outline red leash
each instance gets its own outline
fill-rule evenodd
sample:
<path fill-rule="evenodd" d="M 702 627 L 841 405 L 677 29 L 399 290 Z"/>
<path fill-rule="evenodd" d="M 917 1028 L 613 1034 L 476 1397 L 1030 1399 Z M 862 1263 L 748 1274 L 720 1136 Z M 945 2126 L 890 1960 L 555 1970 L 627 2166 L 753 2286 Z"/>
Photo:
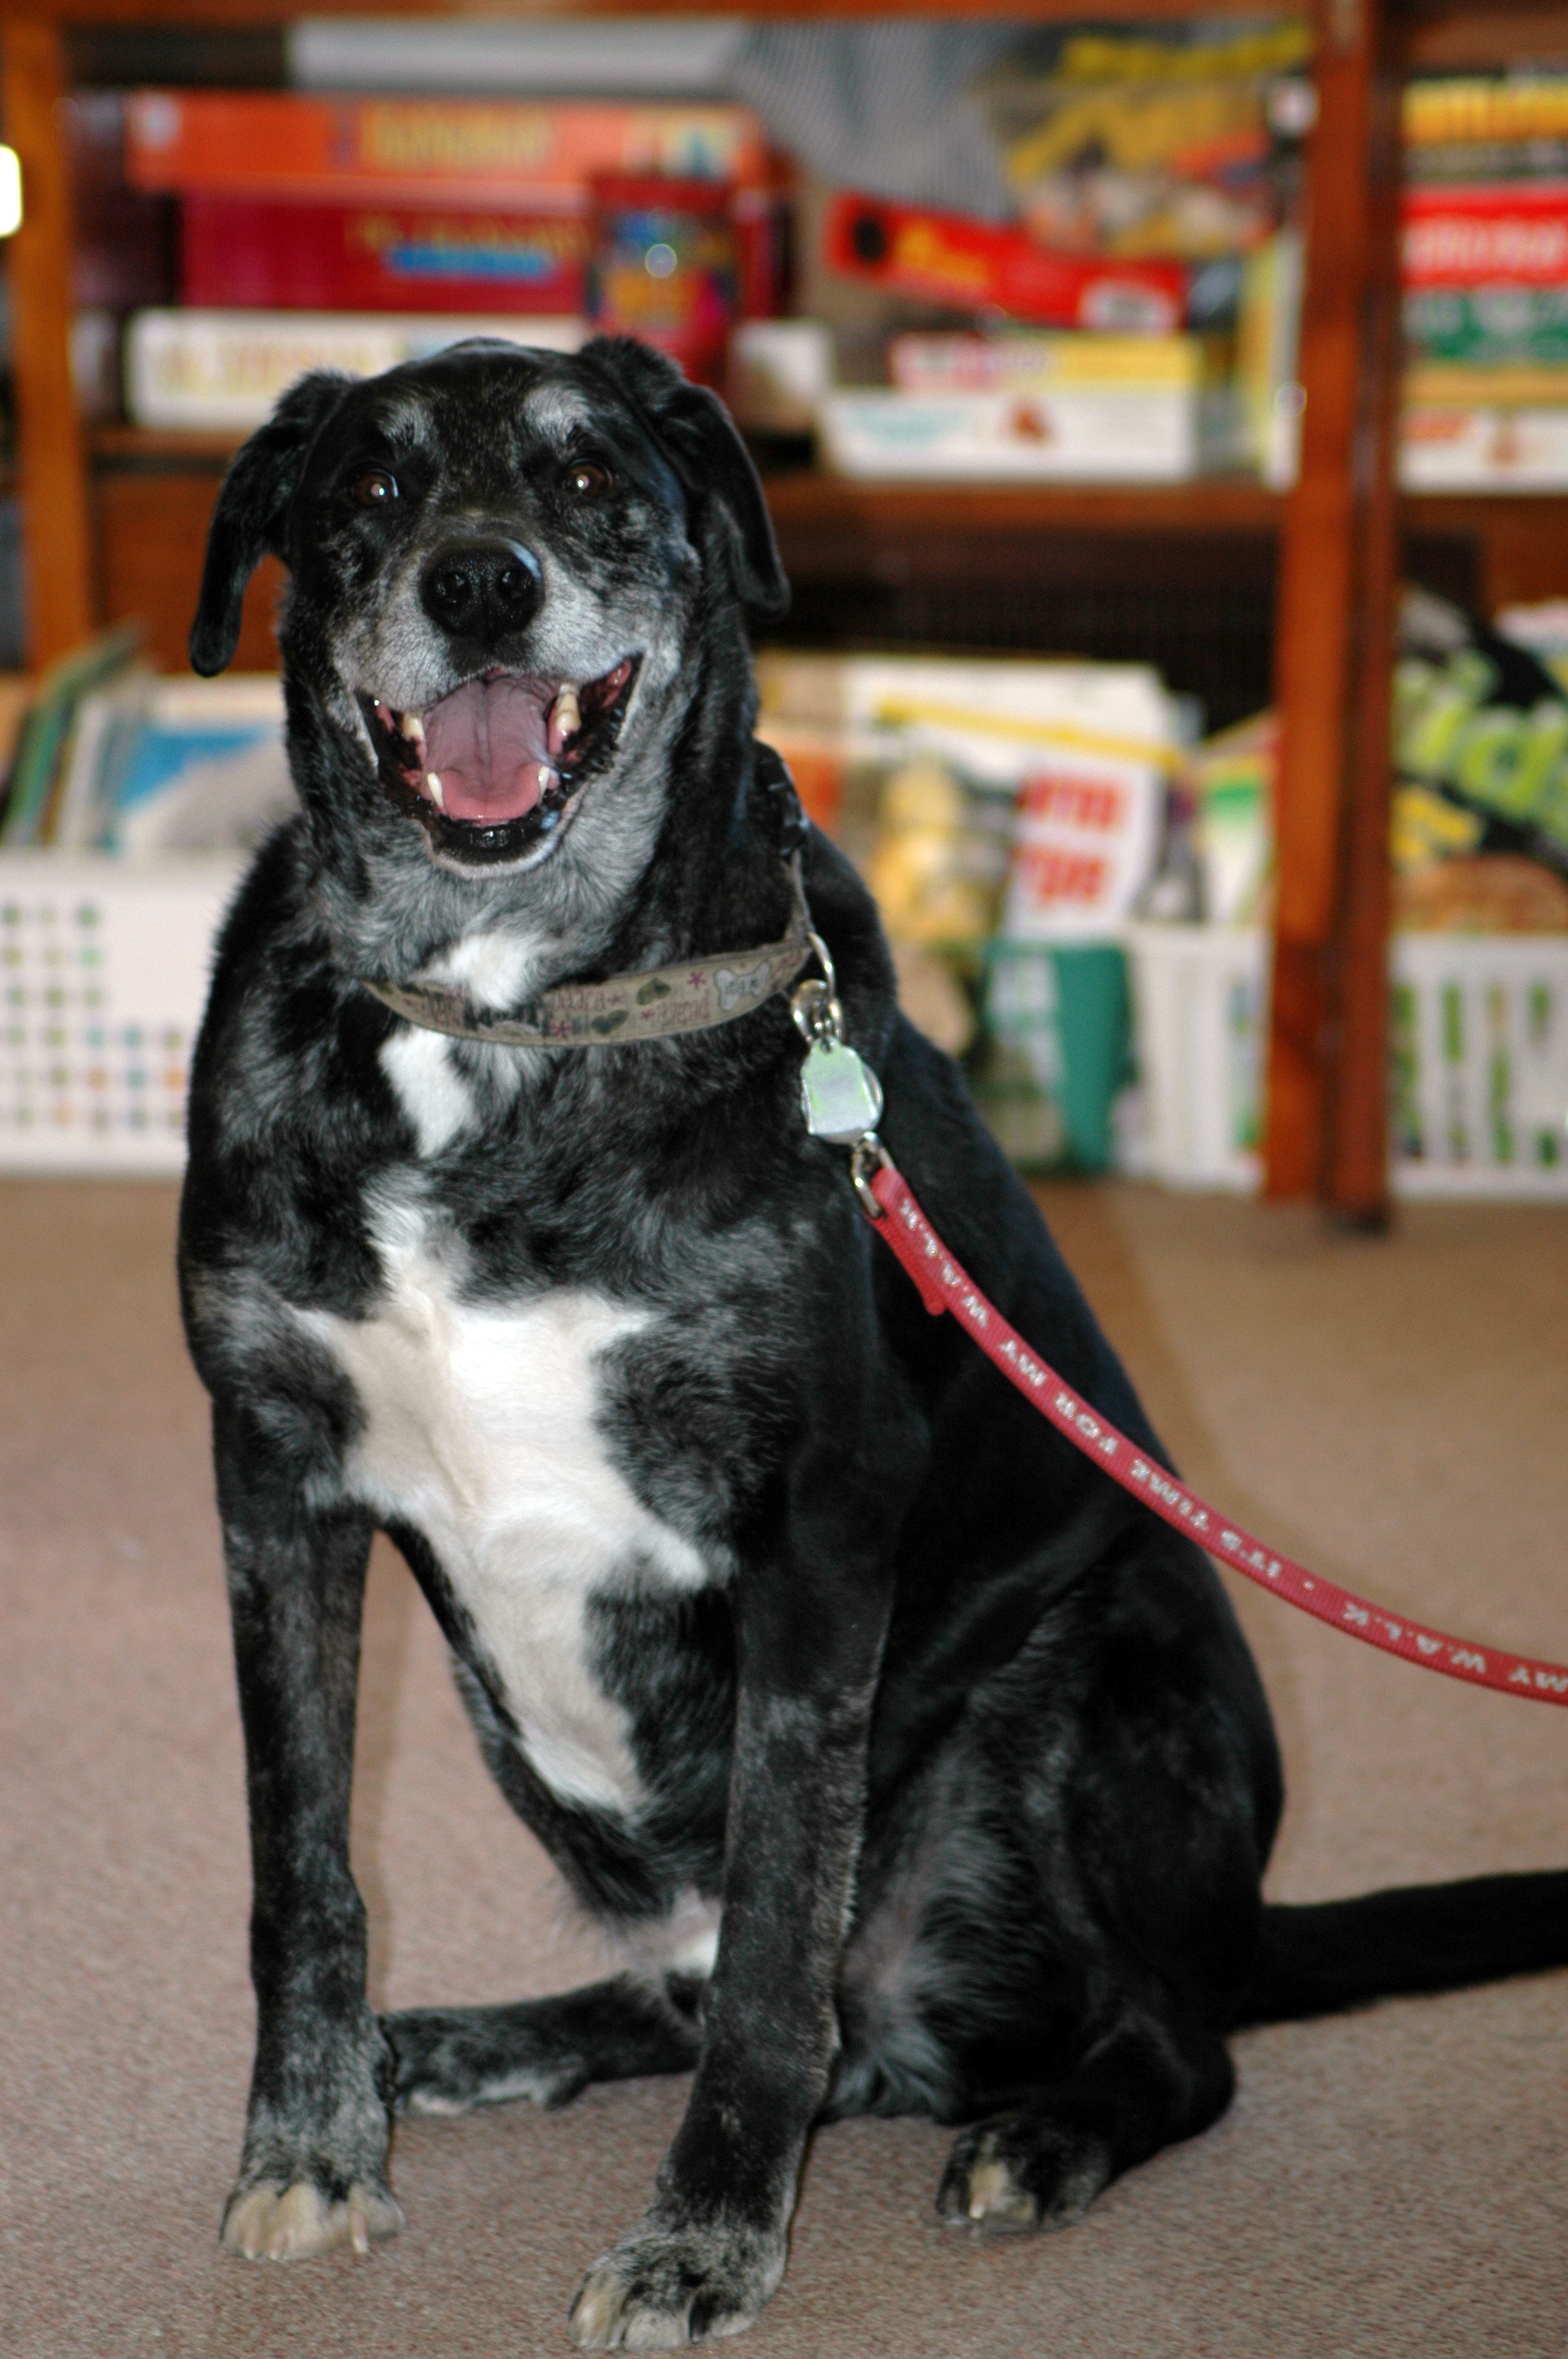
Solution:
<path fill-rule="evenodd" d="M 978 1288 L 938 1238 L 900 1172 L 886 1158 L 869 1174 L 858 1151 L 854 1169 L 858 1191 L 875 1227 L 919 1288 L 928 1312 L 952 1311 L 1003 1375 L 1078 1449 L 1159 1516 L 1251 1581 L 1346 1634 L 1432 1670 L 1522 1698 L 1568 1705 L 1568 1668 L 1479 1647 L 1388 1613 L 1266 1548 L 1234 1521 L 1221 1516 L 1093 1410 L 1030 1348 Z M 879 1144 L 867 1138 L 868 1161 Z"/>

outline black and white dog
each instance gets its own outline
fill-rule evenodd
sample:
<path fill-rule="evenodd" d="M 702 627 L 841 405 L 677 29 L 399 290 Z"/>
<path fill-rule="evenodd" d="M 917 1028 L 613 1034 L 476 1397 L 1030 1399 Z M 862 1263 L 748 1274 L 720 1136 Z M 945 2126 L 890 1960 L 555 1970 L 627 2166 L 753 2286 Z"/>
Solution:
<path fill-rule="evenodd" d="M 258 2038 L 243 2160 L 222 2234 L 235 2253 L 288 2258 L 390 2234 L 389 2115 L 521 2098 L 558 2104 L 592 2080 L 696 2069 L 689 2103 L 643 2218 L 590 2268 L 569 2322 L 582 2347 L 670 2345 L 744 2328 L 779 2284 L 805 2141 L 825 2118 L 917 2110 L 962 2126 L 936 2198 L 945 2219 L 1000 2230 L 1069 2223 L 1116 2175 L 1216 2120 L 1232 2091 L 1226 2034 L 1237 2025 L 1559 1962 L 1568 1955 L 1568 1877 L 1520 1877 L 1303 1910 L 1260 1905 L 1281 1783 L 1265 1700 L 1214 1571 L 1053 1434 L 878 1245 L 836 1149 L 806 1133 L 789 1000 L 776 993 L 719 1027 L 593 1047 L 499 1045 L 406 1022 L 378 992 L 441 987 L 481 1026 L 549 992 L 776 941 L 792 922 L 777 796 L 756 748 L 745 614 L 776 615 L 787 596 L 758 482 L 720 405 L 633 342 L 600 340 L 574 360 L 479 342 L 366 382 L 306 377 L 235 458 L 214 516 L 191 658 L 208 674 L 232 657 L 246 580 L 267 550 L 292 573 L 281 634 L 299 818 L 263 849 L 224 930 L 193 1082 L 180 1265 L 189 1343 L 209 1390 L 248 1766 Z M 486 1760 L 584 1907 L 624 1945 L 624 1972 L 560 1998 L 374 2017 L 365 1998 L 365 1919 L 347 1851 L 359 1626 L 368 1549 L 378 1526 L 398 1543 L 440 1622 Z M 956 1069 L 901 1018 L 872 905 L 846 862 L 813 833 L 803 864 L 810 913 L 836 962 L 849 1037 L 884 1082 L 886 1141 L 941 1232 L 1007 1316 L 1146 1451 L 1160 1444 L 1024 1191 L 973 1114 Z"/>

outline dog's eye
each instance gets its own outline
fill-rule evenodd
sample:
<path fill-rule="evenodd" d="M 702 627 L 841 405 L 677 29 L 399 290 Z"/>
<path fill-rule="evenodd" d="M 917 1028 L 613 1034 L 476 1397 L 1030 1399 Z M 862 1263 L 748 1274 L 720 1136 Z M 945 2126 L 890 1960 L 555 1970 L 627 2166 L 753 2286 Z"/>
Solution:
<path fill-rule="evenodd" d="M 576 463 L 568 469 L 567 476 L 568 488 L 578 496 L 585 498 L 599 498 L 610 490 L 612 481 L 609 469 L 596 462 L 585 461 Z"/>
<path fill-rule="evenodd" d="M 398 488 L 395 479 L 384 471 L 372 470 L 360 476 L 352 486 L 351 496 L 362 506 L 372 507 L 398 498 Z"/>

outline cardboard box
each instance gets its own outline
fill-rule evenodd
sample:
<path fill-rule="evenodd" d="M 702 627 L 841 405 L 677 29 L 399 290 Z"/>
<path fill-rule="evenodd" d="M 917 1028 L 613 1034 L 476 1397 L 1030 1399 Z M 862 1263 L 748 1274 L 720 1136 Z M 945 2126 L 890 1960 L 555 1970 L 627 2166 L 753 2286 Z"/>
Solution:
<path fill-rule="evenodd" d="M 302 374 L 321 367 L 365 376 L 441 350 L 463 338 L 484 335 L 555 351 L 574 352 L 590 332 L 581 320 L 549 317 L 474 317 L 148 310 L 134 315 L 127 327 L 124 357 L 126 409 L 134 422 L 149 427 L 248 430 L 264 421 L 279 396 Z"/>
<path fill-rule="evenodd" d="M 1108 388 L 1070 385 L 1050 392 L 944 394 L 847 390 L 827 396 L 817 408 L 817 429 L 822 456 L 829 468 L 844 475 L 887 480 L 1178 483 L 1236 463 L 1238 410 L 1229 391 L 1179 385 L 1144 387 L 1135 384 Z"/>
<path fill-rule="evenodd" d="M 1409 405 L 1403 414 L 1399 462 L 1400 483 L 1406 490 L 1432 492 L 1546 492 L 1568 490 L 1568 407 L 1530 408 Z"/>

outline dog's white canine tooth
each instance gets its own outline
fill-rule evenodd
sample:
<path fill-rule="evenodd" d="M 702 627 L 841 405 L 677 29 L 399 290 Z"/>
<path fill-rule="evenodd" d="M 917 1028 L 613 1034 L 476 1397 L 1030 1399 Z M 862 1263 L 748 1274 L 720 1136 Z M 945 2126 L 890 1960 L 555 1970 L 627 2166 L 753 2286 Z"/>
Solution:
<path fill-rule="evenodd" d="M 553 716 L 564 739 L 577 734 L 581 726 L 581 712 L 577 690 L 570 682 L 562 683 L 555 700 Z"/>
<path fill-rule="evenodd" d="M 422 714 L 413 712 L 405 712 L 398 717 L 398 728 L 401 734 L 410 742 L 423 742 L 424 734 Z"/>
<path fill-rule="evenodd" d="M 425 780 L 426 789 L 437 808 L 444 811 L 445 808 L 443 785 L 438 774 L 427 771 Z"/>
<path fill-rule="evenodd" d="M 552 768 L 542 764 L 538 770 L 538 788 L 541 795 L 548 793 L 558 782 L 558 774 Z"/>

